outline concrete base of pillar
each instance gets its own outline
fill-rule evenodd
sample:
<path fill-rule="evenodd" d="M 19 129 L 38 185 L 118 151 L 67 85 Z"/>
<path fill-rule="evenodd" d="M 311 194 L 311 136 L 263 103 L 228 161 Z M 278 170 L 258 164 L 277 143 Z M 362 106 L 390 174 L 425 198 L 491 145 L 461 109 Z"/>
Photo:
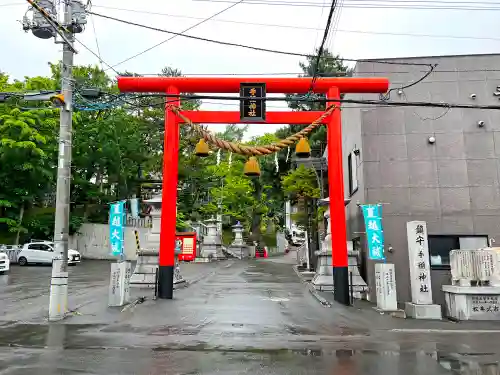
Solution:
<path fill-rule="evenodd" d="M 327 253 L 326 251 L 317 251 L 316 254 L 318 256 L 317 263 L 316 271 L 311 283 L 316 290 L 333 291 L 334 287 L 333 282 L 333 274 L 332 257 L 331 253 Z"/>
<path fill-rule="evenodd" d="M 406 314 L 409 318 L 420 319 L 426 319 L 441 320 L 442 318 L 441 306 L 434 304 L 415 304 L 411 302 L 405 302 L 405 310 Z"/>
<path fill-rule="evenodd" d="M 325 291 L 333 291 L 334 289 L 332 258 L 331 252 L 321 251 L 317 251 L 316 254 L 318 257 L 316 272 L 311 283 L 316 290 Z M 357 262 L 357 257 L 355 253 L 351 251 L 348 258 L 348 272 L 352 274 L 352 282 L 353 298 L 360 299 L 366 298 L 368 287 L 366 283 L 360 275 Z M 351 290 L 351 279 L 349 276 L 349 293 Z"/>
<path fill-rule="evenodd" d="M 334 287 L 333 282 L 333 275 L 319 275 L 316 273 L 312 280 L 311 284 L 316 290 L 323 291 L 333 291 Z"/>
<path fill-rule="evenodd" d="M 138 254 L 137 262 L 133 273 L 130 280 L 130 287 L 137 288 L 154 288 L 156 281 L 156 275 L 158 267 L 158 252 L 154 251 L 142 250 Z"/>

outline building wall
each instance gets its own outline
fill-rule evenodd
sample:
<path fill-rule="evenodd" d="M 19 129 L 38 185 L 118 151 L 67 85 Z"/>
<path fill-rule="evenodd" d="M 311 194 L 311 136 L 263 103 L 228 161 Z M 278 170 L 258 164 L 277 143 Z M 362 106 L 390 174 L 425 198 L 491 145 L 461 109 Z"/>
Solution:
<path fill-rule="evenodd" d="M 500 241 L 500 189 L 499 185 L 500 125 L 500 110 L 486 110 L 406 107 L 371 107 L 357 104 L 343 109 L 343 153 L 346 196 L 348 183 L 346 159 L 354 144 L 359 146 L 361 154 L 358 170 L 359 190 L 351 197 L 352 201 L 347 207 L 348 239 L 360 236 L 354 232 L 364 232 L 361 213 L 355 202 L 366 204 L 383 203 L 383 219 L 388 261 L 395 264 L 399 302 L 410 300 L 410 293 L 406 236 L 406 221 L 423 220 L 427 222 L 429 234 L 481 234 Z M 396 62 L 438 64 L 434 72 L 421 82 L 400 92 L 391 92 L 390 100 L 405 102 L 425 101 L 490 105 L 500 105 L 499 97 L 493 95 L 500 83 L 500 70 L 494 72 L 500 65 L 500 55 L 474 55 L 391 60 Z M 394 65 L 366 62 L 356 64 L 356 76 L 385 76 L 390 79 L 391 87 L 399 87 L 418 80 L 428 68 L 424 66 Z M 432 271 L 434 302 L 441 302 L 440 280 L 448 280 L 447 272 Z M 346 98 L 379 99 L 378 95 L 347 95 Z M 373 287 L 373 264 L 368 264 L 369 284 Z M 432 135 L 436 140 L 434 144 L 429 144 L 428 139 Z M 485 127 L 478 127 L 478 121 L 484 121 Z M 394 249 L 392 253 L 387 252 L 389 245 Z M 476 95 L 475 101 L 470 97 Z"/>

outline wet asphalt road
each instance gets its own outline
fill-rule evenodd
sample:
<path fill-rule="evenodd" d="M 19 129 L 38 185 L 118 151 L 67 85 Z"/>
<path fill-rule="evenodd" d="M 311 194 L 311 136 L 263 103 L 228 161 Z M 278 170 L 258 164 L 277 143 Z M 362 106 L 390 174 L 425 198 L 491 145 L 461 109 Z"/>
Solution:
<path fill-rule="evenodd" d="M 427 374 L 498 374 L 500 328 L 496 325 L 479 325 L 480 330 L 491 328 L 491 332 L 480 332 L 474 325 L 402 320 L 376 314 L 372 309 L 336 306 L 325 308 L 314 299 L 292 270 L 290 258 L 242 262 L 233 260 L 212 264 L 182 264 L 183 275 L 194 283 L 176 291 L 174 301 L 152 301 L 150 291 L 133 293 L 148 296 L 147 302 L 125 310 L 107 308 L 107 288 L 109 276 L 109 262 L 88 262 L 70 269 L 70 307 L 77 311 L 62 324 L 47 324 L 45 320 L 50 267 L 13 267 L 9 276 L 0 276 L 0 374 L 243 374 Z"/>

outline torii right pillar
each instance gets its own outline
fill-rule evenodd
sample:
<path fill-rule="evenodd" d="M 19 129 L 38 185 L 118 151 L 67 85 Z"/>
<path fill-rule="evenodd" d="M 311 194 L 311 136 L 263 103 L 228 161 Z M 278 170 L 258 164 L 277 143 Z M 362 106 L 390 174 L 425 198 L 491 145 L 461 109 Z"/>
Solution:
<path fill-rule="evenodd" d="M 343 162 L 342 159 L 342 132 L 340 102 L 340 93 L 338 87 L 331 87 L 327 93 L 327 100 L 332 100 L 327 102 L 327 107 L 334 104 L 337 108 L 332 113 L 327 128 L 327 149 L 330 213 L 330 217 L 332 249 L 334 293 L 334 300 L 345 305 L 350 305 L 348 270 L 348 260 L 344 196 Z"/>

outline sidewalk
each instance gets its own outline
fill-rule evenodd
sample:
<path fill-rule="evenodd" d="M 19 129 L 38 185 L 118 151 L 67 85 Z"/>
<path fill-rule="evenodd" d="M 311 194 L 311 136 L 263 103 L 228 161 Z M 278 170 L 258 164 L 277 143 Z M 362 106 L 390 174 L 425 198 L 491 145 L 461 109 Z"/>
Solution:
<path fill-rule="evenodd" d="M 145 299 L 140 308 L 155 304 L 154 288 L 130 288 L 131 304 L 123 307 L 108 308 L 109 279 L 104 287 L 94 292 L 91 298 L 87 296 L 86 300 L 80 303 L 70 302 L 69 309 L 74 313 L 70 313 L 65 321 L 70 324 L 109 324 L 116 323 L 128 318 L 139 305 L 133 303 L 139 299 Z M 189 293 L 189 289 L 195 287 L 197 283 L 205 279 L 212 277 L 216 272 L 232 263 L 230 260 L 207 263 L 194 263 L 188 262 L 180 264 L 181 273 L 186 283 L 179 284 L 174 287 L 174 301 L 180 293 Z"/>
<path fill-rule="evenodd" d="M 368 327 L 376 327 L 381 330 L 387 330 L 392 332 L 437 333 L 478 333 L 485 332 L 500 333 L 500 321 L 463 321 L 457 322 L 449 320 L 444 317 L 442 321 L 430 320 L 417 320 L 409 318 L 402 318 L 394 317 L 386 313 L 381 313 L 375 310 L 376 304 L 368 301 L 355 299 L 353 306 L 345 306 L 336 302 L 332 291 L 318 291 L 299 273 L 294 265 L 294 270 L 301 281 L 306 284 L 311 295 L 324 307 L 332 310 L 334 315 L 351 320 L 352 324 L 357 324 Z"/>

